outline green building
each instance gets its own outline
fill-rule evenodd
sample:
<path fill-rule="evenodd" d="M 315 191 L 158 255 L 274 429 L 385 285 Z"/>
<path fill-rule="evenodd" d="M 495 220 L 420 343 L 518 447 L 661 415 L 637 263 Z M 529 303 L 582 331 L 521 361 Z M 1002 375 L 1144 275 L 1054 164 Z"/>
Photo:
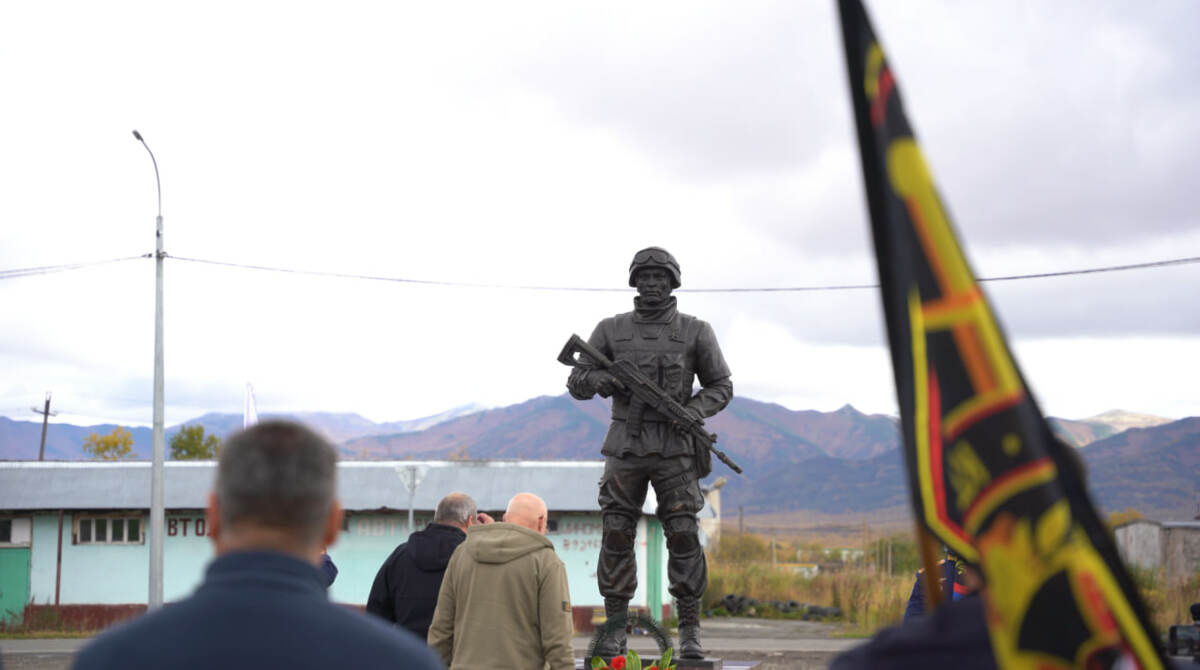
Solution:
<path fill-rule="evenodd" d="M 84 611 L 94 621 L 112 621 L 144 607 L 148 596 L 149 548 L 147 543 L 151 470 L 149 461 L 126 462 L 0 462 L 0 621 L 19 622 L 25 612 L 46 607 Z M 526 490 L 542 496 L 550 510 L 550 538 L 566 567 L 578 627 L 585 627 L 603 603 L 595 582 L 602 527 L 596 495 L 604 464 L 599 461 L 347 461 L 339 464 L 339 496 L 347 513 L 342 535 L 328 551 L 340 570 L 329 596 L 337 602 L 364 606 L 378 566 L 413 529 L 426 526 L 439 499 L 451 491 L 463 491 L 475 498 L 480 509 L 498 518 L 513 494 Z M 206 565 L 214 557 L 203 511 L 215 474 L 215 461 L 166 462 L 165 467 L 164 597 L 168 602 L 187 596 L 200 582 Z M 632 604 L 661 617 L 670 614 L 666 578 L 666 550 L 661 526 L 653 514 L 656 503 L 651 490 L 638 527 L 638 589 Z"/>

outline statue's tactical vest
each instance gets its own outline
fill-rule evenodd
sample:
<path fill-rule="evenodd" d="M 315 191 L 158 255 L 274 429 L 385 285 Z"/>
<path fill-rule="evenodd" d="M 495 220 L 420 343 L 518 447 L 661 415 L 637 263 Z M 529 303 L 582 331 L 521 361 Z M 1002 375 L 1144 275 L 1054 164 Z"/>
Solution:
<path fill-rule="evenodd" d="M 662 324 L 634 323 L 632 312 L 614 316 L 614 337 L 611 343 L 614 359 L 631 361 L 645 374 L 681 404 L 686 404 L 691 397 L 694 378 L 692 343 L 696 336 L 689 332 L 696 318 L 679 312 L 670 322 Z M 654 409 L 636 404 L 631 408 L 629 399 L 619 395 L 614 398 L 612 418 L 629 422 L 630 436 L 638 435 L 641 422 L 663 422 L 668 420 Z"/>

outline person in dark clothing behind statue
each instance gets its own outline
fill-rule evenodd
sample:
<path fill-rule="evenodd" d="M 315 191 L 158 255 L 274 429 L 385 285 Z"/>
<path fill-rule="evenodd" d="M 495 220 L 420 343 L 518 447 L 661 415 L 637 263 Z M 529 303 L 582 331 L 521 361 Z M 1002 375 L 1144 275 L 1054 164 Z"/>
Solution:
<path fill-rule="evenodd" d="M 977 590 L 971 586 L 972 580 L 964 563 L 952 552 L 946 549 L 945 558 L 937 564 L 940 575 L 940 582 L 941 592 L 952 600 L 959 600 Z M 904 622 L 908 621 L 915 617 L 925 614 L 925 607 L 924 603 L 925 591 L 924 581 L 925 577 L 925 569 L 918 570 L 914 585 L 904 613 Z"/>
<path fill-rule="evenodd" d="M 405 631 L 397 631 L 374 618 L 329 602 L 319 568 L 321 549 L 335 541 L 344 518 L 336 494 L 336 451 L 325 439 L 303 425 L 282 421 L 264 421 L 230 435 L 222 446 L 213 492 L 208 496 L 207 521 L 217 557 L 206 568 L 204 580 L 191 596 L 110 630 L 91 641 L 75 658 L 76 670 L 171 668 L 175 670 L 286 668 L 290 670 L 327 670 L 331 668 L 407 668 L 430 670 L 441 668 L 440 660 L 424 643 Z"/>
<path fill-rule="evenodd" d="M 699 542 L 697 514 L 704 503 L 699 484 L 700 472 L 692 441 L 657 411 L 633 400 L 613 374 L 597 368 L 584 356 L 568 377 L 567 388 L 576 400 L 612 396 L 612 421 L 601 450 L 606 462 L 599 495 L 604 530 L 596 575 L 608 617 L 626 613 L 638 582 L 634 555 L 636 527 L 649 484 L 653 484 L 658 501 L 657 514 L 663 525 L 669 554 L 668 567 L 669 592 L 677 599 L 681 658 L 695 659 L 705 655 L 699 641 L 699 603 L 707 585 L 707 565 Z M 629 285 L 637 289 L 633 310 L 599 322 L 588 342 L 612 361 L 629 360 L 698 419 L 711 417 L 727 406 L 734 394 L 729 372 L 712 327 L 701 319 L 678 312 L 672 290 L 681 286 L 680 266 L 672 255 L 658 246 L 637 251 L 629 269 Z M 624 630 L 617 633 L 597 652 L 607 659 L 625 651 Z M 693 396 L 693 380 L 698 379 L 701 389 Z"/>
<path fill-rule="evenodd" d="M 366 608 L 368 612 L 411 631 L 422 639 L 426 639 L 447 564 L 454 551 L 466 538 L 465 530 L 478 523 L 493 523 L 489 515 L 477 512 L 475 501 L 465 493 L 454 492 L 444 497 L 437 506 L 433 522 L 425 529 L 411 534 L 407 541 L 397 546 L 378 571 L 370 592 Z"/>

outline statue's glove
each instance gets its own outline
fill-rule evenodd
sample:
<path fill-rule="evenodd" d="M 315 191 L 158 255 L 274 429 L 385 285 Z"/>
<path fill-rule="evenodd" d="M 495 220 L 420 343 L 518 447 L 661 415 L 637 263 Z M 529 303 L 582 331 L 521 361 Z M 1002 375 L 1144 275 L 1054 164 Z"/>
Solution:
<path fill-rule="evenodd" d="M 608 398 L 615 392 L 624 388 L 624 385 L 611 373 L 605 370 L 593 370 L 588 372 L 587 381 L 601 397 Z"/>
<path fill-rule="evenodd" d="M 696 408 L 689 406 L 685 406 L 684 408 L 685 412 L 702 425 L 704 418 L 702 413 Z M 680 423 L 673 423 L 672 425 L 676 432 L 681 434 L 687 432 L 687 427 Z"/>

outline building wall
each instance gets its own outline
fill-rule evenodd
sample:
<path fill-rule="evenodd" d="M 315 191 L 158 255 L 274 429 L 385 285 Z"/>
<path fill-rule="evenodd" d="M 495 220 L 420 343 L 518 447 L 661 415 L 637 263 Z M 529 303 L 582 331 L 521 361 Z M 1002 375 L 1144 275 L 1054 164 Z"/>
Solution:
<path fill-rule="evenodd" d="M 339 602 L 365 605 L 374 578 L 379 567 L 397 545 L 405 541 L 409 534 L 406 513 L 356 513 L 351 515 L 339 540 L 328 552 L 339 569 L 338 577 L 330 591 L 331 598 Z M 567 569 L 570 592 L 574 606 L 603 606 L 603 600 L 596 583 L 596 568 L 600 547 L 602 527 L 600 514 L 569 514 L 551 515 L 557 522 L 557 529 L 547 534 Z M 639 522 L 637 545 L 635 551 L 639 568 L 639 584 L 632 605 L 648 607 L 652 605 L 648 588 L 650 580 L 646 564 L 648 538 L 655 534 L 658 541 L 663 542 L 658 519 L 645 517 Z M 658 590 L 658 605 L 670 602 L 666 581 L 666 552 L 664 546 L 658 564 L 661 586 Z M 432 514 L 418 513 L 415 517 L 417 528 L 423 528 L 432 520 Z"/>
<path fill-rule="evenodd" d="M 111 605 L 147 602 L 149 542 L 127 545 L 73 544 L 74 513 L 63 514 L 61 587 L 60 604 L 86 604 Z M 328 550 L 340 571 L 330 591 L 331 600 L 364 606 L 377 570 L 394 548 L 409 536 L 407 513 L 351 513 L 337 543 Z M 164 541 L 164 597 L 168 602 L 188 596 L 201 581 L 206 566 L 215 555 L 201 510 L 167 512 Z M 555 514 L 559 527 L 548 536 L 567 569 L 569 586 L 574 606 L 603 606 L 596 582 L 596 568 L 602 532 L 600 514 Z M 640 579 L 632 605 L 655 608 L 670 602 L 666 577 L 667 556 L 659 523 L 654 517 L 645 517 L 639 522 L 636 552 Z M 33 514 L 30 579 L 30 600 L 39 605 L 54 604 L 57 561 L 58 513 Z M 422 528 L 431 521 L 431 512 L 415 514 L 416 527 Z M 657 575 L 647 573 L 646 556 L 655 554 Z M 649 540 L 658 543 L 658 551 L 647 552 Z M 143 524 L 149 517 L 143 513 Z M 653 583 L 655 594 L 648 587 Z"/>
<path fill-rule="evenodd" d="M 1165 554 L 1164 559 L 1168 582 L 1175 582 L 1188 579 L 1200 573 L 1200 528 L 1178 527 L 1174 528 L 1164 528 L 1165 540 Z"/>
<path fill-rule="evenodd" d="M 149 546 L 147 542 L 124 545 L 74 544 L 74 513 L 63 514 L 60 604 L 113 604 L 146 603 L 148 596 L 149 564 Z M 204 569 L 214 555 L 212 543 L 207 539 L 203 511 L 170 511 L 165 519 L 163 588 L 165 601 L 177 600 L 190 594 L 202 578 Z M 34 516 L 33 551 L 31 577 L 31 600 L 36 604 L 51 604 L 55 602 L 58 520 L 58 513 L 40 513 Z M 149 517 L 143 514 L 143 525 Z"/>
<path fill-rule="evenodd" d="M 1129 565 L 1135 565 L 1144 569 L 1155 569 L 1162 565 L 1162 536 L 1163 530 L 1159 524 L 1153 522 L 1135 521 L 1116 528 L 1114 534 L 1121 558 Z"/>

